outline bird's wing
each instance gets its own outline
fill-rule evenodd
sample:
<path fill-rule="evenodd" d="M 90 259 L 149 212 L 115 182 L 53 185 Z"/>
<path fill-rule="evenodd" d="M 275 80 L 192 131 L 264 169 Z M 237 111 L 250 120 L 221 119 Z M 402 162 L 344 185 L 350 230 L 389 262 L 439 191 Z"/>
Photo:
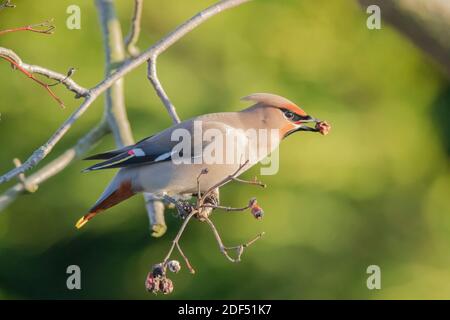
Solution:
<path fill-rule="evenodd" d="M 188 134 L 187 138 L 191 139 L 190 143 L 191 149 L 191 157 L 196 157 L 198 152 L 204 149 L 208 143 L 203 143 L 201 139 L 194 139 L 193 128 L 194 124 L 194 120 L 189 120 L 169 128 L 157 134 L 142 140 L 134 145 L 120 149 L 92 156 L 85 159 L 106 159 L 106 161 L 101 162 L 85 169 L 84 171 L 90 171 L 111 168 L 126 167 L 141 164 L 152 164 L 164 161 L 170 161 L 176 153 L 179 158 L 183 156 L 180 151 L 174 147 L 180 144 L 180 140 L 172 140 L 172 133 L 177 129 L 181 129 L 180 133 L 184 136 L 184 134 Z M 228 126 L 220 122 L 209 120 L 202 120 L 201 125 L 203 132 L 210 128 L 218 129 L 224 131 Z M 196 145 L 201 144 L 200 148 Z"/>
<path fill-rule="evenodd" d="M 128 151 L 136 146 L 153 137 L 154 135 L 147 137 L 137 142 L 136 144 L 119 149 L 109 151 L 102 153 L 95 154 L 85 158 L 82 160 L 105 160 L 110 159 L 124 152 Z"/>

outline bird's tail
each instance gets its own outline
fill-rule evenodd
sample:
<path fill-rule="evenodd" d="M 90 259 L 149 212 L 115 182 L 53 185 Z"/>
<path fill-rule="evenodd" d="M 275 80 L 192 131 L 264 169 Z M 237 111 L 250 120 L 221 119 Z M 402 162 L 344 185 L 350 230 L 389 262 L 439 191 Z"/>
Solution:
<path fill-rule="evenodd" d="M 129 198 L 135 194 L 132 188 L 131 180 L 125 180 L 119 183 L 118 184 L 114 178 L 114 180 L 97 201 L 93 207 L 89 211 L 89 212 L 79 219 L 75 225 L 77 229 L 79 229 L 84 226 L 87 222 L 100 212 L 101 212 Z"/>

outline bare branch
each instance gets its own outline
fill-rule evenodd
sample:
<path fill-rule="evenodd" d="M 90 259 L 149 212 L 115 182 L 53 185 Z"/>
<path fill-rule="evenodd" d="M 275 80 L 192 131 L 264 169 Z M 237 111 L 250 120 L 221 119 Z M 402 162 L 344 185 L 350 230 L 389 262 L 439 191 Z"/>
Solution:
<path fill-rule="evenodd" d="M 151 194 L 147 193 L 144 193 L 145 204 L 150 224 L 151 234 L 154 237 L 160 237 L 164 235 L 167 230 L 167 226 L 165 222 L 164 211 L 164 203 L 156 198 Z"/>
<path fill-rule="evenodd" d="M 194 268 L 193 270 L 188 260 L 182 251 L 179 245 L 179 241 L 187 225 L 191 219 L 196 213 L 196 211 L 192 211 L 184 220 L 184 221 L 179 230 L 176 236 L 172 242 L 172 244 L 166 256 L 163 261 L 162 265 L 165 269 L 175 247 L 177 247 L 180 252 L 180 253 L 184 258 L 187 265 L 191 272 L 191 273 L 195 273 Z"/>
<path fill-rule="evenodd" d="M 221 252 L 229 261 L 234 262 L 239 262 L 241 261 L 241 257 L 244 251 L 244 249 L 248 247 L 254 243 L 264 235 L 264 232 L 263 232 L 259 234 L 254 238 L 248 242 L 244 244 L 236 246 L 230 247 L 225 246 L 214 224 L 209 218 L 205 218 L 206 221 L 211 228 L 218 244 Z M 233 258 L 229 255 L 228 251 L 232 251 L 230 250 L 236 250 L 237 254 L 237 258 Z"/>
<path fill-rule="evenodd" d="M 235 177 L 231 180 L 235 180 L 234 181 L 246 184 L 257 185 L 263 188 L 266 188 L 267 186 L 267 185 L 258 180 L 257 180 L 256 176 L 253 180 L 246 180 L 240 179 L 236 177 Z"/>
<path fill-rule="evenodd" d="M 106 77 L 113 71 L 113 66 L 125 59 L 125 48 L 122 39 L 120 24 L 115 12 L 113 3 L 105 0 L 97 0 L 97 6 L 99 13 L 102 27 L 106 57 Z M 106 91 L 105 111 L 105 115 L 115 139 L 116 144 L 119 148 L 124 146 L 133 144 L 134 142 L 130 124 L 127 115 L 125 104 L 123 78 Z M 145 206 L 149 218 L 152 237 L 161 237 L 166 232 L 167 228 L 164 217 L 164 205 L 160 200 L 156 199 L 150 194 L 144 193 Z"/>
<path fill-rule="evenodd" d="M 237 6 L 251 0 L 222 0 L 202 11 L 178 27 L 172 32 L 138 56 L 129 60 L 124 63 L 113 73 L 90 90 L 85 100 L 50 138 L 49 140 L 40 147 L 24 162 L 22 166 L 13 169 L 0 177 L 0 184 L 5 183 L 20 174 L 32 168 L 48 155 L 54 147 L 77 120 L 101 94 L 111 87 L 114 83 L 152 57 L 160 54 L 188 33 L 210 18 L 223 11 Z"/>
<path fill-rule="evenodd" d="M 31 73 L 26 70 L 19 65 L 16 61 L 11 58 L 7 56 L 3 55 L 0 54 L 0 58 L 1 58 L 9 62 L 13 65 L 13 67 L 17 69 L 44 88 L 50 95 L 54 100 L 56 100 L 61 107 L 64 108 L 65 106 L 61 99 L 51 90 L 49 85 L 38 79 Z"/>
<path fill-rule="evenodd" d="M 178 211 L 179 215 L 184 221 L 175 237 L 169 250 L 162 263 L 156 264 L 151 272 L 147 275 L 146 286 L 148 290 L 155 293 L 162 292 L 165 294 L 172 292 L 173 288 L 173 283 L 166 275 L 166 270 L 173 252 L 176 247 L 183 258 L 189 270 L 193 273 L 195 272 L 190 264 L 189 260 L 182 250 L 179 244 L 180 239 L 188 223 L 193 217 L 197 218 L 200 222 L 206 221 L 212 230 L 220 249 L 221 253 L 231 262 L 239 262 L 245 249 L 254 243 L 264 235 L 264 232 L 259 234 L 254 238 L 246 243 L 236 246 L 229 247 L 224 245 L 220 235 L 214 224 L 209 217 L 212 210 L 217 208 L 224 209 L 231 211 L 242 211 L 251 208 L 254 215 L 258 219 L 262 218 L 262 209 L 258 206 L 255 197 L 250 200 L 248 206 L 241 208 L 232 208 L 215 205 L 216 201 L 208 199 L 217 191 L 218 187 L 223 185 L 231 181 L 240 181 L 234 179 L 238 175 L 248 162 L 247 160 L 231 175 L 225 178 L 214 186 L 201 195 L 200 192 L 200 178 L 204 175 L 208 174 L 208 170 L 204 169 L 200 172 L 197 178 L 198 198 L 195 205 L 185 201 L 178 201 L 166 194 L 162 195 L 165 200 L 175 205 Z M 160 287 L 159 283 L 169 283 L 171 288 Z M 232 257 L 228 251 L 236 251 L 236 258 Z M 204 208 L 212 209 L 207 213 L 203 212 Z M 177 265 L 180 265 L 177 261 L 170 260 Z M 255 211 L 259 212 L 258 216 Z M 248 183 L 244 179 L 243 182 Z"/>
<path fill-rule="evenodd" d="M 155 45 L 155 50 L 148 60 L 148 69 L 147 76 L 154 88 L 158 96 L 166 108 L 174 123 L 179 123 L 180 119 L 177 114 L 175 106 L 171 102 L 157 76 L 157 60 L 158 56 L 187 33 L 196 27 L 210 17 L 222 11 L 239 5 L 251 0 L 224 0 L 217 3 L 206 9 L 190 19 L 185 23 L 176 28 L 173 32 L 168 35 L 162 40 Z"/>
<path fill-rule="evenodd" d="M 0 30 L 0 35 L 3 35 L 9 33 L 21 31 L 27 31 L 44 34 L 49 34 L 47 35 L 53 34 L 55 27 L 53 24 L 53 19 L 40 23 L 10 29 L 2 30 Z"/>
<path fill-rule="evenodd" d="M 41 146 L 36 150 L 33 153 L 21 166 L 11 170 L 2 176 L 0 178 L 0 184 L 10 180 L 20 174 L 25 172 L 30 169 L 34 167 L 41 161 L 51 152 L 54 147 L 82 114 L 85 112 L 88 107 L 92 104 L 96 97 L 88 96 L 82 104 L 57 130 L 44 145 Z"/>
<path fill-rule="evenodd" d="M 143 8 L 143 0 L 134 0 L 134 8 L 132 20 L 129 34 L 125 37 L 125 46 L 127 51 L 130 56 L 136 56 L 139 54 L 139 50 L 136 45 L 138 41 L 141 29 L 141 20 Z"/>
<path fill-rule="evenodd" d="M 40 66 L 27 64 L 13 51 L 6 48 L 0 47 L 0 56 L 8 57 L 9 59 L 14 61 L 13 65 L 14 65 L 19 69 L 25 70 L 28 73 L 41 75 L 53 80 L 55 80 L 61 83 L 69 90 L 75 93 L 77 98 L 82 97 L 86 97 L 88 94 L 88 90 L 79 85 L 66 74 L 62 74 L 48 69 Z"/>
<path fill-rule="evenodd" d="M 68 71 L 65 78 L 62 79 L 55 82 L 56 83 L 48 84 L 49 87 L 58 85 L 62 83 L 68 79 L 75 73 L 76 69 L 72 67 L 68 69 Z"/>
<path fill-rule="evenodd" d="M 237 207 L 239 208 L 226 206 L 214 205 L 204 204 L 200 207 L 203 208 L 209 208 L 223 210 L 229 212 L 241 212 L 251 208 L 251 201 L 249 204 L 243 207 Z"/>
<path fill-rule="evenodd" d="M 144 193 L 144 198 L 147 212 L 150 224 L 151 234 L 154 237 L 160 237 L 164 235 L 167 230 L 167 226 L 165 222 L 164 212 L 165 210 L 163 202 L 155 198 L 152 194 Z M 136 57 L 139 53 L 139 49 L 137 45 L 141 29 L 141 22 L 143 7 L 143 0 L 134 0 L 134 6 L 133 17 L 132 17 L 130 30 L 125 39 L 125 48 L 130 57 Z M 181 248 L 179 248 L 180 253 L 182 253 Z"/>
<path fill-rule="evenodd" d="M 199 207 L 203 206 L 204 199 L 206 199 L 214 190 L 218 189 L 236 178 L 243 171 L 244 167 L 248 165 L 249 161 L 250 160 L 247 160 L 237 168 L 235 172 L 217 183 L 204 193 L 198 204 Z"/>
<path fill-rule="evenodd" d="M 156 69 L 156 62 L 157 56 L 155 55 L 148 60 L 148 69 L 147 76 L 154 88 L 157 94 L 166 108 L 172 120 L 175 124 L 180 122 L 180 119 L 173 104 L 171 102 L 168 96 L 162 86 L 157 76 Z"/>
<path fill-rule="evenodd" d="M 183 258 L 187 266 L 187 267 L 191 274 L 195 274 L 195 270 L 191 265 L 188 258 L 187 257 L 182 250 L 179 244 L 179 242 L 177 242 L 176 245 L 178 250 L 180 254 Z"/>
<path fill-rule="evenodd" d="M 108 77 L 115 72 L 113 66 L 121 62 L 125 59 L 125 52 L 120 24 L 117 18 L 112 1 L 106 0 L 95 0 L 99 14 L 102 30 L 105 53 L 105 76 Z M 134 143 L 130 125 L 125 108 L 125 102 L 123 80 L 116 82 L 106 90 L 105 109 L 105 114 L 110 127 L 115 139 L 116 145 L 120 148 Z"/>
<path fill-rule="evenodd" d="M 23 186 L 25 190 L 29 193 L 33 193 L 38 190 L 38 185 L 31 183 L 26 181 L 25 174 L 23 173 L 19 175 L 18 178 L 20 182 Z M 14 158 L 13 161 L 14 165 L 17 167 L 18 167 L 22 164 L 20 160 L 18 158 Z"/>
<path fill-rule="evenodd" d="M 109 131 L 106 121 L 103 121 L 90 131 L 73 146 L 58 157 L 36 172 L 10 188 L 4 194 L 0 195 L 0 212 L 15 200 L 19 196 L 30 191 L 30 190 L 26 188 L 31 186 L 35 188 L 60 172 L 73 162 L 81 158 L 99 142 Z"/>

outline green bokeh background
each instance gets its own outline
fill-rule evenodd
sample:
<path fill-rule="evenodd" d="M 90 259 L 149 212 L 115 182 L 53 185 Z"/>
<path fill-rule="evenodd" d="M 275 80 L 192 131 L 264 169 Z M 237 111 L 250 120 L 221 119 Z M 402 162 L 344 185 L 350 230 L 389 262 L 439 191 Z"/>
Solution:
<path fill-rule="evenodd" d="M 264 190 L 245 185 L 230 184 L 222 190 L 222 204 L 239 206 L 255 195 L 267 214 L 258 222 L 249 214 L 218 214 L 213 217 L 227 244 L 239 244 L 263 230 L 267 235 L 245 252 L 241 264 L 230 264 L 220 253 L 208 227 L 198 222 L 190 224 L 181 244 L 198 273 L 193 276 L 185 269 L 171 277 L 176 285 L 172 296 L 155 296 L 144 291 L 144 279 L 151 265 L 162 260 L 181 222 L 167 212 L 168 233 L 161 239 L 151 239 L 142 197 L 135 197 L 99 216 L 79 232 L 73 224 L 90 207 L 114 173 L 110 171 L 87 174 L 79 173 L 87 164 L 80 160 L 41 186 L 36 193 L 22 197 L 0 214 L 0 298 L 93 298 L 136 299 L 205 298 L 213 299 L 268 298 L 284 299 L 339 298 L 385 299 L 394 298 L 450 298 L 450 174 L 449 167 L 450 135 L 449 130 L 450 84 L 432 61 L 394 29 L 383 23 L 381 31 L 366 29 L 366 14 L 355 1 L 257 0 L 216 16 L 174 45 L 158 59 L 160 78 L 183 119 L 204 113 L 238 110 L 247 106 L 238 99 L 252 92 L 274 92 L 295 101 L 311 114 L 329 121 L 334 128 L 328 137 L 305 133 L 291 136 L 281 145 L 279 174 L 262 178 L 270 186 Z M 83 86 L 92 87 L 102 79 L 104 72 L 103 45 L 94 1 L 69 0 L 47 1 L 16 0 L 17 9 L 0 12 L 0 29 L 38 22 L 54 16 L 57 31 L 51 36 L 23 32 L 1 36 L 0 45 L 14 50 L 27 62 L 64 72 L 71 66 L 79 69 L 73 78 Z M 13 157 L 25 159 L 46 140 L 80 103 L 61 87 L 55 89 L 68 107 L 63 111 L 42 89 L 19 72 L 13 72 L 8 63 L 0 62 L 0 172 L 11 170 Z M 146 78 L 146 67 L 142 66 L 125 77 L 127 109 L 135 138 L 139 139 L 170 126 L 170 121 Z M 140 46 L 145 49 L 174 27 L 212 2 L 203 0 L 146 0 Z M 55 158 L 98 121 L 103 112 L 103 97 L 96 101 L 40 166 Z M 82 30 L 69 30 L 65 27 L 66 9 L 69 4 L 78 4 L 82 11 Z M 66 290 L 66 267 L 73 263 L 82 268 L 82 290 Z M 373 264 L 380 265 L 382 273 L 382 290 L 369 291 L 366 286 L 366 268 Z M 126 34 L 133 1 L 117 1 L 117 10 Z M 108 137 L 93 152 L 114 148 L 113 137 Z M 259 172 L 257 168 L 244 176 L 250 177 Z M 0 186 L 2 192 L 15 182 Z"/>

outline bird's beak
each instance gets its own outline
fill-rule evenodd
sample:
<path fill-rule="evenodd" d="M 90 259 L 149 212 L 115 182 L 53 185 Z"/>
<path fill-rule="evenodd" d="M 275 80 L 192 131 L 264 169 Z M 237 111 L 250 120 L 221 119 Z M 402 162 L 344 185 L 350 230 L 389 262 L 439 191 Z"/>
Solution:
<path fill-rule="evenodd" d="M 310 116 L 309 115 L 309 119 L 303 120 L 300 121 L 298 127 L 294 129 L 294 132 L 299 131 L 306 131 L 317 132 L 321 131 L 317 128 L 316 124 L 322 121 Z M 308 124 L 313 124 L 313 126 L 309 126 Z"/>
<path fill-rule="evenodd" d="M 302 131 L 318 132 L 319 133 L 323 135 L 327 135 L 329 132 L 331 128 L 331 126 L 325 121 L 320 120 L 310 116 L 307 116 L 307 117 L 295 123 L 296 127 L 287 133 L 285 136 L 286 137 L 290 135 L 295 132 Z"/>

